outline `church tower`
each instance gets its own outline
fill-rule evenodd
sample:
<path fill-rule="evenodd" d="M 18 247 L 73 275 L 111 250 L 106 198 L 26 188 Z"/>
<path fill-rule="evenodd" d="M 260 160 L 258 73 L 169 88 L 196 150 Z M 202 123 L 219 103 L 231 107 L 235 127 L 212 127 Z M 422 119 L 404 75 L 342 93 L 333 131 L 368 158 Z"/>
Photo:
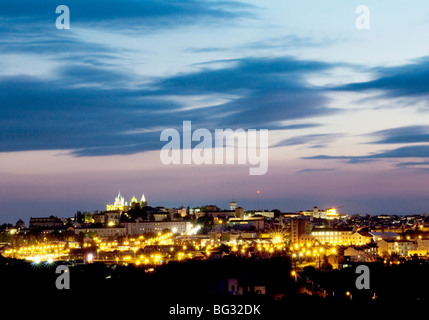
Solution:
<path fill-rule="evenodd" d="M 106 207 L 107 211 L 128 211 L 128 206 L 124 198 L 119 191 L 118 195 L 115 199 L 115 200 L 114 204 L 108 204 Z"/>
<path fill-rule="evenodd" d="M 115 202 L 114 205 L 117 206 L 125 206 L 125 200 L 123 196 L 121 196 L 120 190 L 118 194 L 119 195 L 115 198 Z"/>
<path fill-rule="evenodd" d="M 147 206 L 147 202 L 144 195 L 143 193 L 140 201 L 140 208 L 146 207 Z"/>
<path fill-rule="evenodd" d="M 133 210 L 134 209 L 139 205 L 139 203 L 135 196 L 134 195 L 130 201 L 130 206 Z"/>

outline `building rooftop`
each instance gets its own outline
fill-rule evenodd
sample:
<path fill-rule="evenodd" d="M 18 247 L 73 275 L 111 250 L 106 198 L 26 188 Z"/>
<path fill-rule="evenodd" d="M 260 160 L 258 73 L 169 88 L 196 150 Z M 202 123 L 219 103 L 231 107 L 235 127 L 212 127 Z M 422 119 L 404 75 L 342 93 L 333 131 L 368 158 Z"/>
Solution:
<path fill-rule="evenodd" d="M 314 227 L 312 231 L 316 232 L 320 232 L 320 231 L 324 232 L 328 232 L 351 231 L 349 232 L 353 231 L 353 227 L 336 227 L 338 228 L 332 227 L 316 227 L 318 226 Z"/>

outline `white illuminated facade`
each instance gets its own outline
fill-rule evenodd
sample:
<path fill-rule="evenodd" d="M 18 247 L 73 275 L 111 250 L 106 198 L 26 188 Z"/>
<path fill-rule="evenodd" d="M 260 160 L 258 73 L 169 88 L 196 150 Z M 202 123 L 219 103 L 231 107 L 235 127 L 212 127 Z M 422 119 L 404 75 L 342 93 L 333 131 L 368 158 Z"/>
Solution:
<path fill-rule="evenodd" d="M 372 239 L 372 236 L 368 234 L 368 235 L 364 233 L 354 232 L 350 230 L 322 229 L 320 230 L 313 230 L 310 235 L 316 240 L 323 244 L 344 245 L 364 245 L 370 243 Z"/>
<path fill-rule="evenodd" d="M 155 233 L 162 232 L 166 229 L 173 231 L 180 234 L 184 233 L 190 230 L 192 225 L 190 222 L 180 221 L 161 221 L 157 222 L 148 221 L 144 222 L 135 222 L 123 223 L 120 225 L 125 227 L 127 235 L 133 235 L 131 236 L 140 235 L 146 233 Z"/>
<path fill-rule="evenodd" d="M 128 210 L 128 206 L 120 192 L 119 192 L 117 197 L 115 199 L 114 204 L 108 204 L 106 207 L 107 211 L 126 211 Z"/>

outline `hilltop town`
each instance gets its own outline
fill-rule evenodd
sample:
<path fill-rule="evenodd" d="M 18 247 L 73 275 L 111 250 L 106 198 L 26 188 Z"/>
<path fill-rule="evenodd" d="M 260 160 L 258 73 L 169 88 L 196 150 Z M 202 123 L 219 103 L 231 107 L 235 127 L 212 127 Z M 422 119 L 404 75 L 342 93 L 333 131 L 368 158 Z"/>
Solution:
<path fill-rule="evenodd" d="M 222 258 L 229 255 L 269 257 L 279 251 L 290 256 L 298 266 L 341 268 L 352 262 L 373 262 L 383 260 L 391 263 L 415 257 L 426 259 L 429 251 L 429 218 L 426 214 L 409 216 L 387 215 L 348 215 L 335 208 L 322 209 L 318 208 L 296 212 L 282 212 L 278 210 L 246 210 L 231 200 L 229 209 L 220 209 L 215 204 L 194 208 L 169 208 L 149 206 L 143 194 L 139 201 L 133 196 L 129 202 L 119 193 L 112 204 L 107 204 L 105 210 L 92 212 L 77 212 L 73 217 L 61 218 L 54 216 L 30 218 L 28 226 L 20 218 L 15 225 L 4 223 L 1 227 L 1 252 L 3 256 L 38 261 L 99 261 L 107 263 L 127 263 L 152 266 L 177 260 Z M 148 254 L 156 248 L 157 254 Z"/>

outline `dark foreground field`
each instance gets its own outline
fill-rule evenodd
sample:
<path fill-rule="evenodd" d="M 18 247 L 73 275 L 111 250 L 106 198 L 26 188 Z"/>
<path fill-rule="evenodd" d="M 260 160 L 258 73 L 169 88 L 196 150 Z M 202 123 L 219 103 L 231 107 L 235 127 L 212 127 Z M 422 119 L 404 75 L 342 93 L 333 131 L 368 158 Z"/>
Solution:
<path fill-rule="evenodd" d="M 291 265 L 287 258 L 280 257 L 267 260 L 241 259 L 228 259 L 174 263 L 157 267 L 152 271 L 142 267 L 111 265 L 96 263 L 70 266 L 70 289 L 57 289 L 56 282 L 60 274 L 55 273 L 58 263 L 33 265 L 25 261 L 0 257 L 1 310 L 14 310 L 21 314 L 67 316 L 88 318 L 105 316 L 109 318 L 118 316 L 150 319 L 158 317 L 162 319 L 194 319 L 225 318 L 260 319 L 289 318 L 298 311 L 306 316 L 329 316 L 333 318 L 354 314 L 371 315 L 391 315 L 404 310 L 410 315 L 427 307 L 429 300 L 429 264 L 418 260 L 387 267 L 381 264 L 370 264 L 370 290 L 358 290 L 355 285 L 356 275 L 354 266 L 341 270 L 321 271 L 308 267 L 296 277 L 291 276 Z M 235 315 L 214 315 L 215 306 L 233 305 L 260 306 L 256 313 Z M 179 307 L 201 307 L 206 311 L 199 318 L 195 315 L 170 315 L 170 313 L 180 311 Z M 244 308 L 225 308 L 225 312 L 245 312 Z M 234 295 L 231 291 L 238 291 L 241 295 Z"/>

